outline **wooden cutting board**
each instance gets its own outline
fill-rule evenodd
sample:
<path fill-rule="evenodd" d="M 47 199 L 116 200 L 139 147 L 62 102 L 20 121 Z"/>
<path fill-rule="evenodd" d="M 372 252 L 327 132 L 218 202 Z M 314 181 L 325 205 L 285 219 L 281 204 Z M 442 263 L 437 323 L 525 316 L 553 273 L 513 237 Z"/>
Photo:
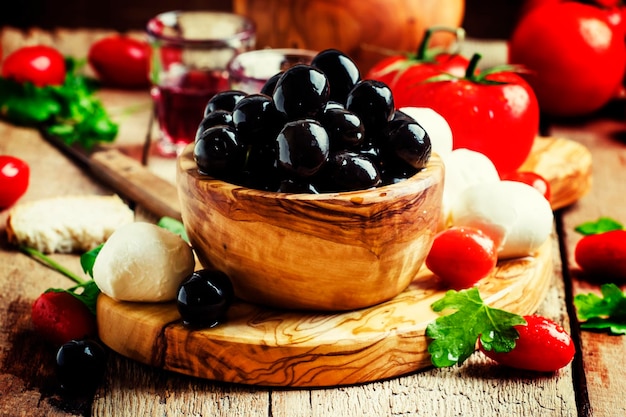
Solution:
<path fill-rule="evenodd" d="M 221 381 L 266 386 L 315 387 L 354 384 L 384 379 L 416 371 L 430 366 L 425 330 L 428 323 L 438 316 L 429 308 L 433 302 L 444 296 L 445 290 L 428 270 L 424 267 L 408 289 L 392 300 L 366 309 L 333 314 L 274 310 L 238 301 L 229 311 L 227 321 L 216 328 L 191 331 L 183 326 L 174 303 L 163 304 L 118 302 L 104 295 L 98 301 L 97 316 L 101 340 L 119 354 L 148 365 L 193 376 Z M 548 240 L 534 256 L 499 263 L 495 271 L 479 283 L 480 296 L 491 306 L 522 314 L 533 313 L 544 298 L 553 278 L 552 259 L 552 241 Z M 541 138 L 536 141 L 534 151 L 521 169 L 537 171 L 551 182 L 554 209 L 571 204 L 584 195 L 591 185 L 591 155 L 582 145 L 563 139 Z"/>
<path fill-rule="evenodd" d="M 99 331 L 103 342 L 120 354 L 143 363 L 167 370 L 220 381 L 267 386 L 307 387 L 344 385 L 367 382 L 405 374 L 430 366 L 425 330 L 428 323 L 438 317 L 429 306 L 446 292 L 431 273 L 425 269 L 407 290 L 392 300 L 366 309 L 336 314 L 326 314 L 273 310 L 241 302 L 235 304 L 230 310 L 226 322 L 211 329 L 191 331 L 182 326 L 175 304 L 142 304 L 116 301 L 101 295 L 98 303 Z M 482 297 L 489 305 L 523 314 L 534 312 L 545 296 L 552 279 L 551 244 L 549 240 L 535 256 L 500 264 L 492 276 L 485 278 L 479 288 Z"/>

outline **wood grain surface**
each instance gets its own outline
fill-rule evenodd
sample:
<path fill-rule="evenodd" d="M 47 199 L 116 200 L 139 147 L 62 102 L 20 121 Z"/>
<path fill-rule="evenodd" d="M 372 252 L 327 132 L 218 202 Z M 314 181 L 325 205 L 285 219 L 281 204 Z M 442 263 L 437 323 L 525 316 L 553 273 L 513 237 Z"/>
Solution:
<path fill-rule="evenodd" d="M 367 190 L 340 193 L 298 194 L 268 192 L 242 187 L 199 174 L 193 155 L 193 145 L 189 145 L 177 159 L 178 187 L 183 221 L 191 243 L 202 265 L 211 266 L 225 272 L 231 279 L 237 296 L 245 300 L 278 308 L 341 311 L 367 307 L 388 300 L 402 292 L 413 280 L 425 259 L 441 221 L 444 169 L 442 160 L 434 155 L 426 167 L 414 176 L 399 183 Z"/>
<path fill-rule="evenodd" d="M 106 296 L 100 296 L 97 313 L 100 339 L 119 354 L 149 365 L 212 380 L 266 386 L 303 387 L 334 386 L 369 382 L 409 373 L 431 366 L 425 333 L 426 326 L 438 316 L 429 306 L 445 295 L 446 289 L 425 267 L 405 291 L 388 301 L 368 308 L 338 313 L 304 312 L 271 309 L 239 301 L 230 309 L 225 322 L 211 329 L 195 330 L 184 327 L 174 303 L 163 304 L 118 302 Z M 533 313 L 542 302 L 551 283 L 552 273 L 551 241 L 547 241 L 534 256 L 500 263 L 493 273 L 481 281 L 478 287 L 485 302 L 492 306 L 521 314 Z"/>

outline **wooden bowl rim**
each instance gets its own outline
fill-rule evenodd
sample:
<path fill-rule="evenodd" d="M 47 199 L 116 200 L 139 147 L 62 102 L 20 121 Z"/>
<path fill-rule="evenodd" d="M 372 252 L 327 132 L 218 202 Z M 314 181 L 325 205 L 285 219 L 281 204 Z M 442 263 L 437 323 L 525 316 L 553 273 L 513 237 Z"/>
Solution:
<path fill-rule="evenodd" d="M 443 181 L 444 175 L 444 162 L 438 154 L 432 153 L 426 167 L 411 177 L 396 183 L 370 189 L 340 192 L 312 194 L 304 193 L 285 193 L 255 189 L 227 182 L 198 172 L 193 156 L 193 143 L 186 146 L 179 156 L 177 162 L 179 170 L 178 176 L 185 174 L 192 177 L 195 181 L 207 184 L 207 189 L 217 189 L 220 193 L 243 194 L 257 198 L 277 200 L 316 201 L 320 202 L 329 201 L 346 201 L 354 203 L 363 203 L 374 200 L 378 201 L 396 198 L 400 196 L 410 195 L 420 192 L 437 183 Z"/>

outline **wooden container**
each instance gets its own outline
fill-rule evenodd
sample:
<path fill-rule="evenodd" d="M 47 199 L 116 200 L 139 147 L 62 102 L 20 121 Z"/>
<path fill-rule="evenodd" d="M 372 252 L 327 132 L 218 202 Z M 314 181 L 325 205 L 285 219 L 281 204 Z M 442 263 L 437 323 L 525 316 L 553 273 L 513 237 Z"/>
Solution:
<path fill-rule="evenodd" d="M 443 183 L 443 164 L 437 156 L 432 156 L 427 168 L 413 177 L 397 184 L 364 191 L 312 195 L 267 192 L 245 188 L 198 174 L 193 155 L 193 145 L 189 145 L 177 160 L 177 179 L 182 218 L 191 242 L 202 265 L 216 267 L 229 275 L 234 284 L 236 295 L 243 300 L 277 308 L 343 311 L 371 306 L 390 299 L 403 292 L 416 276 L 430 248 L 440 220 Z"/>
<path fill-rule="evenodd" d="M 415 52 L 427 28 L 434 26 L 445 26 L 455 28 L 462 24 L 465 8 L 464 0 L 311 0 L 233 0 L 234 12 L 249 16 L 257 24 L 257 48 L 284 47 L 310 49 L 319 51 L 329 48 L 335 48 L 341 50 L 355 60 L 364 74 L 374 64 L 385 56 L 384 50 Z M 436 33 L 430 44 L 445 46 L 455 39 L 450 33 Z"/>

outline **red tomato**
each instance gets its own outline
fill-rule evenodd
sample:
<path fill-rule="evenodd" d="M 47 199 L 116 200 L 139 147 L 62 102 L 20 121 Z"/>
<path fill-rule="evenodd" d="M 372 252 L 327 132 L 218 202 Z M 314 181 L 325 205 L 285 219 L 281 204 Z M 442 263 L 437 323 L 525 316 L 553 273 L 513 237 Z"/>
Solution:
<path fill-rule="evenodd" d="M 533 9 L 520 20 L 509 41 L 509 63 L 526 66 L 530 71 L 526 78 L 535 91 L 542 112 L 550 115 L 567 117 L 588 114 L 599 109 L 608 103 L 619 91 L 626 68 L 626 46 L 624 40 L 623 22 L 616 22 L 611 12 L 592 5 L 575 2 L 555 2 Z"/>
<path fill-rule="evenodd" d="M 515 348 L 509 352 L 501 353 L 485 350 L 479 341 L 479 348 L 483 354 L 502 365 L 514 368 L 542 372 L 553 372 L 565 366 L 571 362 L 575 353 L 575 347 L 569 334 L 559 325 L 550 319 L 536 315 L 524 316 L 527 325 L 514 326 L 519 333 Z"/>
<path fill-rule="evenodd" d="M 497 249 L 493 240 L 478 229 L 467 227 L 458 227 L 454 226 L 437 234 L 425 262 L 427 267 L 448 287 L 458 290 L 470 287 L 490 273 L 497 263 Z"/>
<path fill-rule="evenodd" d="M 14 51 L 5 58 L 2 68 L 2 77 L 9 78 L 21 83 L 28 82 L 40 87 L 51 85 L 63 85 L 66 74 L 66 70 L 64 57 L 55 49 L 51 47 L 43 45 L 23 47 Z"/>
<path fill-rule="evenodd" d="M 487 69 L 478 74 L 474 71 L 481 56 L 475 55 L 469 65 L 466 77 L 462 78 L 451 77 L 447 80 L 426 82 L 412 88 L 408 101 L 410 106 L 431 108 L 446 119 L 452 132 L 454 149 L 465 148 L 482 153 L 492 161 L 501 176 L 517 170 L 528 156 L 539 128 L 539 111 L 536 96 L 528 84 L 517 73 Z"/>
<path fill-rule="evenodd" d="M 372 67 L 364 78 L 382 81 L 390 87 L 394 95 L 394 101 L 397 108 L 411 105 L 408 99 L 412 86 L 416 85 L 431 77 L 446 73 L 462 77 L 465 73 L 469 60 L 463 56 L 455 53 L 441 52 L 437 49 L 429 49 L 428 44 L 435 29 L 428 29 L 416 54 L 407 54 L 394 56 L 384 59 Z M 457 42 L 462 42 L 464 35 L 463 29 L 456 29 Z"/>
<path fill-rule="evenodd" d="M 529 185 L 537 189 L 549 202 L 551 197 L 551 191 L 549 182 L 545 178 L 538 174 L 534 172 L 526 171 L 516 171 L 505 175 L 501 179 L 503 180 L 516 181 L 524 183 Z"/>
<path fill-rule="evenodd" d="M 29 184 L 30 171 L 27 163 L 20 159 L 9 155 L 0 155 L 0 209 L 6 208 L 11 206 L 20 198 L 25 194 Z"/>
<path fill-rule="evenodd" d="M 613 281 L 626 282 L 626 230 L 614 230 L 602 233 L 587 235 L 579 240 L 575 248 L 575 260 L 586 276 L 592 278 L 596 281 L 610 282 Z"/>
<path fill-rule="evenodd" d="M 99 40 L 91 45 L 88 55 L 88 61 L 98 76 L 102 83 L 113 87 L 126 88 L 143 88 L 148 86 L 148 72 L 150 52 L 149 45 L 145 42 L 130 37 L 119 35 L 110 35 Z"/>
<path fill-rule="evenodd" d="M 74 339 L 80 339 L 97 335 L 97 326 L 95 317 L 83 302 L 67 292 L 45 292 L 36 299 L 31 308 L 31 318 L 35 331 L 46 340 L 58 346 L 68 342 Z"/>

